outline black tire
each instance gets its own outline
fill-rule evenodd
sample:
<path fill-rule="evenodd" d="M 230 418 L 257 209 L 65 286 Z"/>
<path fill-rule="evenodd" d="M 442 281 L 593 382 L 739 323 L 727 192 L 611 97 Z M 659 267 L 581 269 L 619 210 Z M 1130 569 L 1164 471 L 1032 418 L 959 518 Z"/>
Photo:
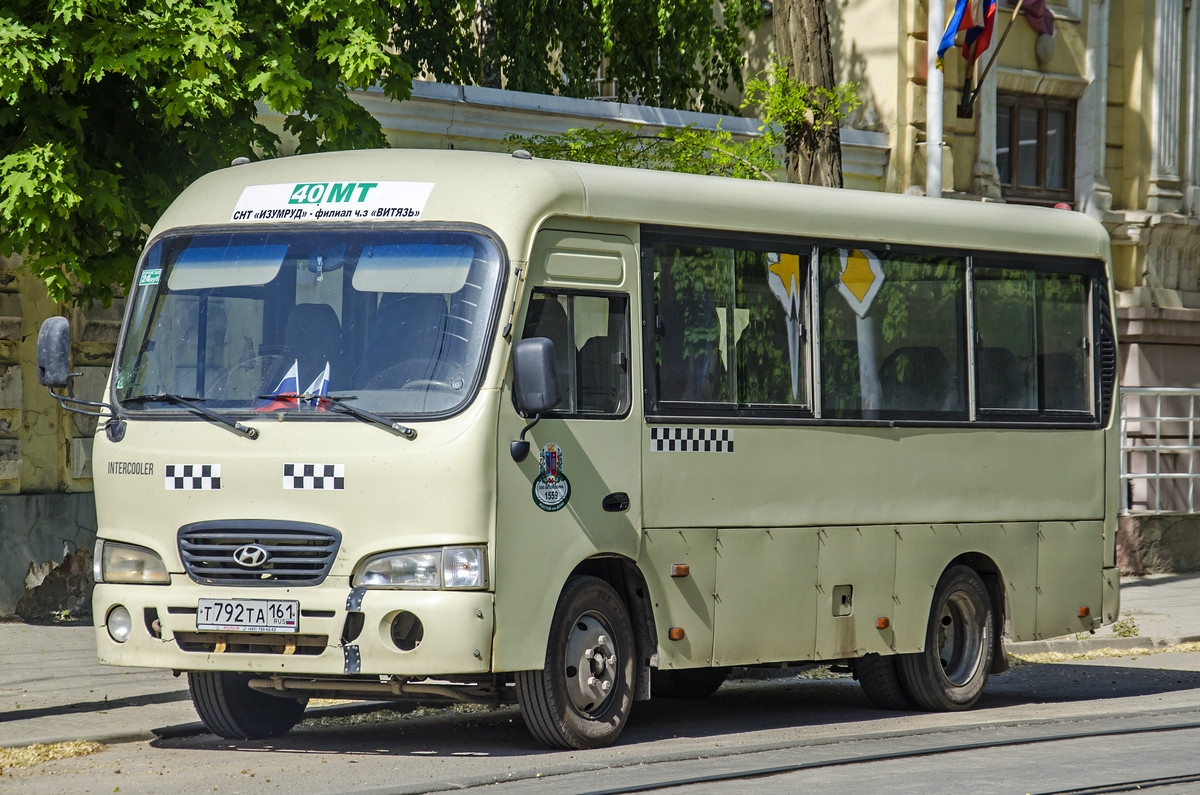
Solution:
<path fill-rule="evenodd" d="M 880 709 L 895 710 L 912 710 L 914 705 L 903 688 L 897 669 L 897 656 L 871 653 L 853 661 L 854 673 L 869 701 Z"/>
<path fill-rule="evenodd" d="M 267 738 L 284 734 L 299 722 L 307 705 L 308 698 L 279 697 L 254 690 L 248 684 L 252 674 L 229 672 L 189 672 L 188 677 L 190 694 L 197 713 L 207 728 L 221 738 L 242 740 Z"/>
<path fill-rule="evenodd" d="M 729 667 L 701 668 L 677 670 L 666 670 L 654 669 L 651 673 L 651 696 L 684 699 L 703 699 L 713 694 L 725 681 L 729 673 Z"/>
<path fill-rule="evenodd" d="M 962 710 L 973 706 L 980 697 L 990 671 L 994 647 L 995 617 L 986 587 L 977 573 L 966 566 L 953 566 L 944 572 L 935 589 L 923 652 L 897 656 L 897 672 L 904 690 L 918 707 L 932 711 Z"/>
<path fill-rule="evenodd" d="M 545 666 L 542 670 L 517 672 L 515 679 L 517 698 L 524 721 L 535 738 L 551 747 L 577 749 L 597 748 L 613 744 L 624 728 L 630 712 L 633 693 L 635 646 L 631 624 L 626 607 L 610 585 L 597 577 L 579 576 L 569 580 L 560 596 L 551 624 Z"/>

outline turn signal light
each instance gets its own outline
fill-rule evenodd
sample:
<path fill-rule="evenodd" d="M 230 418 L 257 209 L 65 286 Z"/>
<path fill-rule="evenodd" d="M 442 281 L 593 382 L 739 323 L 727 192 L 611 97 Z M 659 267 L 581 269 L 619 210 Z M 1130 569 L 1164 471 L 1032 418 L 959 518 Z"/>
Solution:
<path fill-rule="evenodd" d="M 882 630 L 887 630 L 890 626 L 890 619 L 886 617 L 881 617 L 877 619 L 876 625 L 877 629 Z"/>
<path fill-rule="evenodd" d="M 1084 606 L 1079 608 L 1078 613 L 1079 618 L 1087 618 L 1090 614 L 1090 607 Z"/>
<path fill-rule="evenodd" d="M 685 632 L 683 628 L 679 627 L 673 627 L 669 629 L 668 634 L 669 639 L 673 641 L 679 641 L 685 638 Z"/>
<path fill-rule="evenodd" d="M 672 564 L 671 569 L 671 578 L 679 578 L 688 577 L 690 574 L 690 564 Z"/>

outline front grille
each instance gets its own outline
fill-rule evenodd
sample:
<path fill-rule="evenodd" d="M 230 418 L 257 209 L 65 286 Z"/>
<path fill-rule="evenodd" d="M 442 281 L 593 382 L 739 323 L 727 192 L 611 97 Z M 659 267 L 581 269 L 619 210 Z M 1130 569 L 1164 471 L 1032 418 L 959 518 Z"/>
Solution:
<path fill-rule="evenodd" d="M 272 521 L 217 521 L 189 524 L 179 529 L 178 538 L 180 555 L 187 574 L 194 582 L 217 585 L 308 586 L 320 584 L 328 574 L 340 546 L 341 534 L 333 528 L 315 524 Z"/>
<path fill-rule="evenodd" d="M 327 635 L 257 634 L 243 633 L 175 632 L 174 638 L 179 650 L 186 652 L 261 654 L 315 656 L 322 654 L 329 645 Z"/>

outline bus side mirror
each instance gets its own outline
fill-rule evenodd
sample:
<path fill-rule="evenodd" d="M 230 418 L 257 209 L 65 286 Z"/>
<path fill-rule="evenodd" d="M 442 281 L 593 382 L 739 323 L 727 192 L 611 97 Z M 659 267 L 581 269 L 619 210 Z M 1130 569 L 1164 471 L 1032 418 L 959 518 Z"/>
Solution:
<path fill-rule="evenodd" d="M 512 353 L 513 367 L 513 386 L 514 402 L 518 411 L 525 416 L 533 415 L 533 419 L 522 429 L 519 440 L 510 442 L 510 454 L 514 461 L 521 462 L 528 456 L 529 442 L 525 440 L 526 433 L 540 420 L 541 414 L 557 406 L 563 400 L 558 383 L 554 343 L 546 337 L 535 337 L 521 340 L 514 344 Z"/>
<path fill-rule="evenodd" d="M 539 415 L 557 406 L 562 400 L 558 382 L 554 343 L 543 336 L 519 340 L 512 349 L 514 372 L 513 390 L 515 406 L 524 415 Z"/>
<path fill-rule="evenodd" d="M 69 323 L 66 317 L 57 316 L 46 319 L 40 327 L 37 345 L 37 366 L 38 380 L 41 385 L 51 388 L 63 388 L 68 385 L 71 375 L 69 371 L 70 339 Z"/>

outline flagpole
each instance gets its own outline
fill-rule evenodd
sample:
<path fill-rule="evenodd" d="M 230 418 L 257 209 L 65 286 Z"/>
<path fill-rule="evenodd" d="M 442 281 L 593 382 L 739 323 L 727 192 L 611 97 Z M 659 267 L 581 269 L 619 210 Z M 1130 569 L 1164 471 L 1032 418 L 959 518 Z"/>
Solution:
<path fill-rule="evenodd" d="M 1010 18 L 1003 33 L 982 73 L 979 77 L 976 87 L 970 98 L 970 103 L 972 106 L 983 85 L 985 78 L 995 62 L 999 52 L 1003 45 L 1010 31 L 1013 24 L 1023 5 L 1024 0 L 1018 0 Z"/>
<path fill-rule="evenodd" d="M 942 156 L 944 83 L 942 71 L 937 68 L 937 50 L 945 25 L 945 13 L 944 0 L 928 0 L 927 45 L 926 149 L 926 196 L 941 198 L 942 192 Z"/>

